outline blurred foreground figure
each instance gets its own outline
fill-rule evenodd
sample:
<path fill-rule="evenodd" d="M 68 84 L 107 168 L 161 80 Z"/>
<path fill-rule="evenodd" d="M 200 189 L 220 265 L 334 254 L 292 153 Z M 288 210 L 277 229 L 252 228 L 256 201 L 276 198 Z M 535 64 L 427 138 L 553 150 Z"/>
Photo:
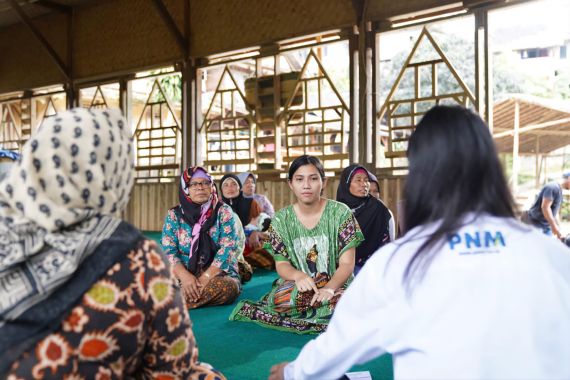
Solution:
<path fill-rule="evenodd" d="M 338 379 L 354 364 L 366 362 L 386 352 L 393 354 L 395 379 L 570 379 L 570 254 L 563 244 L 516 220 L 513 211 L 513 200 L 504 178 L 489 130 L 480 117 L 465 108 L 437 106 L 426 113 L 409 141 L 408 155 L 409 169 L 405 192 L 407 233 L 404 237 L 382 248 L 371 257 L 340 300 L 326 332 L 307 344 L 292 364 L 283 363 L 272 368 L 270 379 Z"/>
<path fill-rule="evenodd" d="M 127 205 L 134 180 L 133 149 L 128 125 L 118 110 L 98 111 L 75 109 L 46 120 L 38 132 L 23 148 L 21 161 L 14 166 L 0 185 L 0 378 L 16 379 L 113 378 L 196 378 L 207 375 L 217 378 L 224 378 L 208 367 L 197 364 L 197 352 L 188 314 L 171 276 L 169 266 L 154 243 L 144 238 L 136 228 L 115 217 Z"/>

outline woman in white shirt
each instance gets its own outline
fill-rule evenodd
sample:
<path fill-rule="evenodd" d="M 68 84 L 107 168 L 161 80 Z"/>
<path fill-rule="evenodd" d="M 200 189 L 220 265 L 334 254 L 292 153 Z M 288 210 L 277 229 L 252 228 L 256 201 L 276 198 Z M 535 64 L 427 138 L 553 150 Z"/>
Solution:
<path fill-rule="evenodd" d="M 339 379 L 353 364 L 362 364 L 385 353 L 393 354 L 395 379 L 525 379 L 570 378 L 570 253 L 565 246 L 517 222 L 514 217 L 514 203 L 503 175 L 492 138 L 486 125 L 475 113 L 460 107 L 436 106 L 426 113 L 410 139 L 408 151 L 409 171 L 405 190 L 407 233 L 403 238 L 382 248 L 368 261 L 338 304 L 327 331 L 307 344 L 293 362 L 276 365 L 271 370 L 270 379 Z"/>

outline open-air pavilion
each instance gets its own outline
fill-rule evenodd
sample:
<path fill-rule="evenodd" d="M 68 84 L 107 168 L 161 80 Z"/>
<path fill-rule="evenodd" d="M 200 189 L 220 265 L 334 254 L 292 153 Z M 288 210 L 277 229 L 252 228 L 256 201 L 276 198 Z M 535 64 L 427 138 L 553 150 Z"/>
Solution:
<path fill-rule="evenodd" d="M 548 178 L 546 162 L 549 154 L 564 147 L 570 145 L 570 107 L 563 104 L 530 97 L 523 97 L 519 96 L 507 99 L 494 105 L 493 124 L 493 133 L 499 153 L 512 154 L 511 181 L 514 192 L 518 189 L 518 178 L 520 170 L 519 157 L 524 156 L 535 156 L 535 187 L 539 188 L 542 178 Z"/>
<path fill-rule="evenodd" d="M 127 118 L 135 144 L 137 179 L 124 218 L 158 241 L 166 211 L 178 203 L 178 183 L 181 169 L 197 164 L 205 165 L 218 179 L 226 172 L 252 171 L 259 176 L 258 192 L 266 194 L 277 210 L 294 200 L 284 179 L 288 163 L 304 153 L 320 156 L 329 177 L 326 196 L 334 199 L 340 171 L 352 162 L 359 162 L 378 175 L 381 196 L 390 209 L 397 213 L 407 173 L 406 147 L 415 125 L 425 112 L 436 104 L 458 104 L 474 109 L 489 123 L 500 153 L 513 153 L 513 190 L 517 190 L 518 156 L 534 154 L 538 163 L 548 153 L 570 144 L 570 109 L 523 97 L 512 97 L 498 103 L 493 101 L 493 53 L 491 40 L 493 14 L 530 1 L 516 0 L 295 0 L 283 1 L 261 0 L 0 0 L 0 148 L 19 152 L 45 119 L 69 107 L 120 108 Z M 229 313 L 230 307 L 221 307 L 215 316 L 209 308 L 192 313 L 202 360 L 213 363 L 231 378 L 264 378 L 274 362 L 291 359 L 308 338 L 272 331 L 251 330 L 250 326 L 233 328 L 221 313 Z M 258 298 L 271 283 L 274 274 L 261 273 L 244 292 L 244 297 Z M 391 357 L 385 356 L 367 366 L 375 378 L 392 378 Z M 545 53 L 535 47 L 515 52 L 522 58 Z M 546 175 L 537 169 L 537 182 Z M 229 343 L 236 351 L 224 353 Z M 563 42 L 570 50 L 570 40 Z"/>
<path fill-rule="evenodd" d="M 385 202 L 395 210 L 403 188 L 406 164 L 403 150 L 415 123 L 430 106 L 441 103 L 462 104 L 478 109 L 487 119 L 492 102 L 485 94 L 492 82 L 488 68 L 488 11 L 507 5 L 502 1 L 467 0 L 462 2 L 417 0 L 398 3 L 379 1 L 304 2 L 282 3 L 136 0 L 110 1 L 31 1 L 3 0 L 0 4 L 0 47 L 3 53 L 0 74 L 1 133 L 4 148 L 18 150 L 45 118 L 71 106 L 96 107 L 120 107 L 128 118 L 137 146 L 137 182 L 126 218 L 145 230 L 159 230 L 165 210 L 176 202 L 176 182 L 180 167 L 202 162 L 214 172 L 252 170 L 260 175 L 260 188 L 280 207 L 291 201 L 282 178 L 288 161 L 304 152 L 320 156 L 332 177 L 350 162 L 359 161 L 378 173 Z M 401 73 L 388 84 L 382 73 L 380 38 L 387 32 L 405 30 L 411 26 L 412 35 L 406 61 L 394 70 Z M 471 41 L 473 55 L 469 62 L 474 77 L 467 79 L 456 69 L 452 51 L 445 51 L 438 30 L 459 19 L 466 20 L 462 29 Z M 336 186 L 334 178 L 326 190 L 333 197 Z M 381 124 L 388 126 L 388 138 L 382 138 Z"/>

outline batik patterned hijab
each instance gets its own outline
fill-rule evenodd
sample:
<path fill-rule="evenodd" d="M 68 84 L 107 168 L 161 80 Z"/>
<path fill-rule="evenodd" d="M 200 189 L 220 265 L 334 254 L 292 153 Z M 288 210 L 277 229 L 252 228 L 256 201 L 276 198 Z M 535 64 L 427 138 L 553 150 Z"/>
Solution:
<path fill-rule="evenodd" d="M 49 298 L 50 294 L 66 283 L 85 259 L 91 255 L 103 240 L 107 239 L 119 226 L 120 220 L 112 216 L 126 207 L 134 180 L 133 154 L 129 128 L 118 110 L 101 111 L 97 110 L 74 109 L 46 119 L 33 138 L 23 146 L 21 161 L 15 164 L 0 185 L 0 328 L 8 321 L 13 320 L 33 306 Z"/>

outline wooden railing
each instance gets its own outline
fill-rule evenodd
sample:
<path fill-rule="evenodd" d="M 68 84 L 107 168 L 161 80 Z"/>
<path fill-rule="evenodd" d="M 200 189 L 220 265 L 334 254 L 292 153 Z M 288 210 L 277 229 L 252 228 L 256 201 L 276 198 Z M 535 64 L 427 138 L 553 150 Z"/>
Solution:
<path fill-rule="evenodd" d="M 171 183 L 136 183 L 132 191 L 130 202 L 122 217 L 140 229 L 148 231 L 161 231 L 168 209 L 178 204 L 178 187 L 179 179 Z M 294 202 L 294 196 L 289 187 L 286 179 L 271 179 L 257 182 L 257 192 L 266 195 L 274 205 L 276 211 Z M 383 201 L 392 211 L 397 220 L 398 216 L 397 204 L 402 198 L 405 177 L 385 177 L 380 179 L 380 191 Z M 324 196 L 331 199 L 336 199 L 336 194 L 339 182 L 339 176 L 327 179 L 327 184 L 324 190 Z"/>

